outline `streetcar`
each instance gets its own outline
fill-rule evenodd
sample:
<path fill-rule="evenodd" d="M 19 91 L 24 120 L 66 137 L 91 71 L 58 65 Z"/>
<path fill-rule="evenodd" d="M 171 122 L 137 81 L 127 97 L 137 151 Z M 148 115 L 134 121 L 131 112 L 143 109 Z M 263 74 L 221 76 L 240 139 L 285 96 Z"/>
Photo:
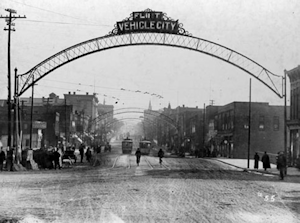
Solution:
<path fill-rule="evenodd" d="M 131 154 L 133 146 L 133 142 L 131 138 L 130 140 L 128 137 L 125 139 L 123 139 L 122 144 L 122 153 L 125 154 Z"/>
<path fill-rule="evenodd" d="M 141 153 L 141 154 L 145 155 L 149 155 L 151 147 L 151 142 L 147 140 L 142 140 L 139 142 L 139 146 Z"/>

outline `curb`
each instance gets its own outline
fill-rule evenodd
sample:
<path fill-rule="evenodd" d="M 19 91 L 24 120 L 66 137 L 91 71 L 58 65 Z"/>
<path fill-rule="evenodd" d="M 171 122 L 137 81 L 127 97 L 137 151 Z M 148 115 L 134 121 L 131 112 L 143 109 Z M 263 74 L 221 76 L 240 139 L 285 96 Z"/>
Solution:
<path fill-rule="evenodd" d="M 217 160 L 219 162 L 226 164 L 230 166 L 234 166 L 233 167 L 241 169 L 245 172 L 251 172 L 249 173 L 254 172 L 256 172 L 262 174 L 262 175 L 266 174 L 275 175 L 273 176 L 277 176 L 280 174 L 276 174 L 268 171 L 267 172 L 263 172 L 259 171 L 246 168 L 241 167 L 231 164 L 228 163 L 217 159 L 213 159 L 213 160 Z M 290 174 L 289 176 L 291 176 Z"/>

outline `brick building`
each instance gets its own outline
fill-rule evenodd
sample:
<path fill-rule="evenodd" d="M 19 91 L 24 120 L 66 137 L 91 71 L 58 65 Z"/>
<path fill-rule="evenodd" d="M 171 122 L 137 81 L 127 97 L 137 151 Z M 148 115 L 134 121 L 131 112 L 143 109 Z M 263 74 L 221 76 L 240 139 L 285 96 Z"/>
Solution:
<path fill-rule="evenodd" d="M 157 134 L 159 145 L 163 145 L 173 149 L 181 152 L 194 154 L 196 150 L 203 151 L 203 141 L 204 137 L 203 130 L 204 132 L 203 123 L 203 109 L 182 106 L 172 109 L 169 103 L 168 108 L 164 108 L 160 115 L 160 120 L 168 120 L 169 123 L 162 121 L 157 121 Z"/>
<path fill-rule="evenodd" d="M 221 156 L 233 158 L 248 158 L 248 143 L 249 121 L 249 102 L 234 102 L 223 106 L 208 106 L 206 110 L 207 112 L 207 123 L 209 123 L 207 127 L 207 143 L 210 147 L 210 151 L 218 154 Z M 251 103 L 250 144 L 250 158 L 252 159 L 256 151 L 257 152 L 262 153 L 266 151 L 271 154 L 275 154 L 279 151 L 284 151 L 284 106 L 272 106 L 267 103 L 253 102 Z"/>
<path fill-rule="evenodd" d="M 71 94 L 69 91 L 69 94 L 64 94 L 65 98 L 61 99 L 56 94 L 52 93 L 48 97 L 36 98 L 33 99 L 33 122 L 32 147 L 48 146 L 56 146 L 60 142 L 66 141 L 71 143 L 80 142 L 85 139 L 89 142 L 92 140 L 92 136 L 88 132 L 89 122 L 98 115 L 97 107 L 98 103 L 98 100 L 95 94 L 91 95 L 88 94 L 82 95 Z M 20 129 L 23 133 L 22 137 L 23 139 L 22 146 L 28 146 L 29 144 L 31 121 L 31 108 L 32 98 L 20 98 L 20 118 L 21 122 Z M 0 131 L 1 141 L 5 144 L 7 140 L 7 116 L 7 106 L 4 99 L 0 101 L 1 108 L 0 109 L 1 115 L 0 124 L 1 122 Z M 37 126 L 38 122 L 44 125 Z M 89 129 L 89 131 L 93 131 L 93 129 Z"/>
<path fill-rule="evenodd" d="M 287 71 L 287 74 L 290 80 L 290 101 L 291 105 L 290 114 L 290 118 L 287 122 L 290 134 L 290 150 L 289 152 L 291 156 L 291 164 L 294 165 L 296 160 L 296 158 L 300 156 L 300 140 L 299 136 L 300 132 L 300 64 L 299 66 L 289 71 Z"/>
<path fill-rule="evenodd" d="M 69 136 L 71 131 L 72 109 L 71 105 L 47 103 L 52 100 L 43 100 L 42 99 L 35 99 L 33 104 L 32 125 L 33 125 L 32 132 L 32 148 L 38 148 L 46 146 L 56 146 L 65 139 L 65 135 Z M 22 135 L 22 147 L 30 147 L 31 116 L 31 98 L 21 98 L 20 100 L 22 103 L 19 110 L 19 128 Z M 0 113 L 2 118 L 0 120 L 0 134 L 3 143 L 6 147 L 7 135 L 7 106 L 2 106 L 0 109 Z M 13 145 L 15 146 L 15 141 Z"/>

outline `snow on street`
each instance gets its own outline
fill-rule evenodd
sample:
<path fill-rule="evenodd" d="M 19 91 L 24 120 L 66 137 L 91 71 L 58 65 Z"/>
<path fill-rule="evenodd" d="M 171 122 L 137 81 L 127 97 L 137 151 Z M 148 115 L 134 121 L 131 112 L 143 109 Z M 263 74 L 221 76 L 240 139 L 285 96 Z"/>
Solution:
<path fill-rule="evenodd" d="M 277 176 L 263 176 L 258 174 L 248 173 L 214 160 L 204 159 L 172 158 L 165 158 L 161 167 L 157 157 L 142 156 L 140 166 L 136 166 L 135 155 L 116 155 L 111 157 L 112 161 L 97 167 L 83 166 L 78 165 L 68 169 L 19 172 L 0 172 L 0 218 L 10 218 L 23 219 L 23 222 L 29 222 L 33 219 L 37 222 L 175 222 L 251 222 L 255 223 L 262 222 L 290 222 L 300 222 L 300 193 L 299 186 L 300 180 L 296 177 L 287 177 L 284 181 L 280 181 Z"/>

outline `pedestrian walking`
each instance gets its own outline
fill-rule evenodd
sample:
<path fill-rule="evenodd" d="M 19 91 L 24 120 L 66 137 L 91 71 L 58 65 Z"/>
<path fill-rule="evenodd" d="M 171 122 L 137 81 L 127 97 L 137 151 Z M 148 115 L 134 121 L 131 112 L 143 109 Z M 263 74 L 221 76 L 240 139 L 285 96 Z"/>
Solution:
<path fill-rule="evenodd" d="M 58 166 L 59 169 L 61 169 L 60 162 L 60 155 L 61 157 L 60 153 L 59 153 L 57 148 L 56 147 L 53 153 L 54 164 L 54 168 L 55 170 Z"/>
<path fill-rule="evenodd" d="M 160 149 L 158 153 L 159 161 L 160 165 L 162 165 L 162 158 L 164 157 L 164 153 L 162 149 Z"/>
<path fill-rule="evenodd" d="M 7 156 L 6 163 L 6 167 L 8 171 L 13 171 L 13 166 L 14 156 L 13 152 L 14 150 L 13 148 L 9 148 L 8 146 Z"/>
<path fill-rule="evenodd" d="M 90 162 L 91 156 L 91 151 L 89 147 L 88 146 L 85 156 L 86 154 L 86 158 L 88 162 Z"/>
<path fill-rule="evenodd" d="M 254 169 L 258 169 L 259 165 L 259 162 L 260 158 L 257 152 L 256 152 L 254 156 Z"/>
<path fill-rule="evenodd" d="M 263 167 L 266 172 L 267 168 L 271 168 L 270 164 L 270 160 L 268 154 L 267 155 L 266 150 L 263 156 L 262 155 L 262 160 L 261 160 L 263 163 Z"/>
<path fill-rule="evenodd" d="M 279 170 L 280 174 L 280 179 L 283 180 L 284 178 L 284 176 L 286 172 L 286 167 L 287 161 L 286 163 L 286 158 L 283 152 L 279 152 L 278 154 L 277 161 L 277 169 Z"/>
<path fill-rule="evenodd" d="M 85 145 L 81 144 L 79 150 L 81 158 L 81 164 L 83 162 L 84 152 L 84 146 Z"/>
<path fill-rule="evenodd" d="M 3 169 L 3 162 L 5 161 L 6 157 L 2 147 L 0 149 L 0 171 L 4 170 Z"/>
<path fill-rule="evenodd" d="M 139 148 L 137 148 L 136 153 L 135 152 L 136 158 L 137 166 L 139 166 L 141 156 L 141 152 Z"/>

